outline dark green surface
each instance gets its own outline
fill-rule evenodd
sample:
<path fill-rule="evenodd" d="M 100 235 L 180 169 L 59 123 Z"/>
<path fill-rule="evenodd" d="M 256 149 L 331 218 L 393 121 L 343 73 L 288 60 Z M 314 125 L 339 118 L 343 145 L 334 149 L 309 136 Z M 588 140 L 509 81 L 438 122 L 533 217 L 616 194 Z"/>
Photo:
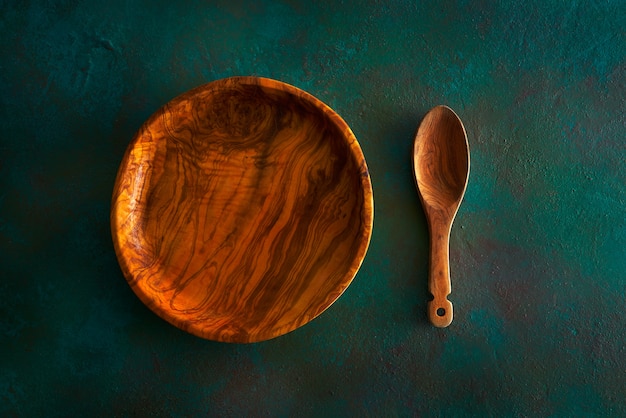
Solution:
<path fill-rule="evenodd" d="M 242 415 L 303 416 L 476 415 L 509 416 L 626 416 L 626 134 L 626 7 L 622 1 L 380 2 L 250 2 L 228 1 L 210 6 L 201 2 L 0 1 L 0 296 L 0 416 L 139 416 Z M 129 289 L 117 265 L 110 238 L 108 216 L 112 186 L 124 149 L 142 122 L 163 103 L 197 85 L 234 74 L 273 77 L 308 91 L 335 109 L 353 129 L 367 158 L 374 188 L 375 226 L 370 249 L 360 272 L 347 292 L 322 316 L 290 334 L 258 345 L 231 345 L 205 341 L 179 331 L 152 314 Z M 468 131 L 472 160 L 470 182 L 452 234 L 451 264 L 455 320 L 448 329 L 434 329 L 425 321 L 428 232 L 413 181 L 410 162 L 413 135 L 425 111 L 438 104 L 447 104 L 458 112 Z"/>

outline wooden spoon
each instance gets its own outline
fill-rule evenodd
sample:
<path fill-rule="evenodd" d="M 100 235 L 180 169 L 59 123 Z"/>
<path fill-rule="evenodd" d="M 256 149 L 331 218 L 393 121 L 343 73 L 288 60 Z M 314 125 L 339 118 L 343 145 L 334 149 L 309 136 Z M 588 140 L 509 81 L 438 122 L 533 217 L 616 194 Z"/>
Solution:
<path fill-rule="evenodd" d="M 428 315 L 432 324 L 438 327 L 446 327 L 453 321 L 453 304 L 446 298 L 451 292 L 449 268 L 449 239 L 452 224 L 466 189 L 470 168 L 469 146 L 465 129 L 460 119 L 453 110 L 446 106 L 441 105 L 430 110 L 423 119 L 415 137 L 413 155 L 414 172 L 417 186 L 429 226 L 430 244 L 429 289 L 434 298 L 428 305 Z"/>

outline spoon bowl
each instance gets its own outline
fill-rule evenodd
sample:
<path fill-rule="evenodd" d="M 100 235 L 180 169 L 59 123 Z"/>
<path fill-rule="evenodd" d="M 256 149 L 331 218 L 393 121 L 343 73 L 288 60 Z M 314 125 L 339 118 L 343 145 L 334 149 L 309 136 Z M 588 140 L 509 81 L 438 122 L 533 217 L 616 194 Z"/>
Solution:
<path fill-rule="evenodd" d="M 434 299 L 428 305 L 428 315 L 431 323 L 438 327 L 446 327 L 453 321 L 453 304 L 446 298 L 451 292 L 449 268 L 449 238 L 452 225 L 466 189 L 470 169 L 469 146 L 465 129 L 460 119 L 453 110 L 446 106 L 441 105 L 434 108 L 427 113 L 419 127 L 414 141 L 413 160 L 415 179 L 429 227 L 430 239 L 429 288 Z"/>

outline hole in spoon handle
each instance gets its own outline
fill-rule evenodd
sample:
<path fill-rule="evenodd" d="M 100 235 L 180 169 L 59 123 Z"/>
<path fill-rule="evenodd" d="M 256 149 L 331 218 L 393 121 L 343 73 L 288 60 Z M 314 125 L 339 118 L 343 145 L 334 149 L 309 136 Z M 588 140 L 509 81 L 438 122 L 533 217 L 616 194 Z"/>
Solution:
<path fill-rule="evenodd" d="M 446 299 L 441 300 L 433 300 L 428 303 L 428 311 L 429 319 L 434 326 L 439 327 L 445 327 L 449 326 L 453 319 L 453 306 L 451 302 Z"/>

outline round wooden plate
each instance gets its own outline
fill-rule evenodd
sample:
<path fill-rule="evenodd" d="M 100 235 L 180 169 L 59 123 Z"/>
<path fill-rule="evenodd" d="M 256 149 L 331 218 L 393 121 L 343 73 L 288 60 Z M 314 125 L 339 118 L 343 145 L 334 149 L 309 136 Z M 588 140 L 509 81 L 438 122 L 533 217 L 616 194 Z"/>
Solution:
<path fill-rule="evenodd" d="M 233 77 L 203 85 L 172 100 L 147 120 L 129 145 L 119 169 L 113 193 L 111 219 L 114 247 L 123 272 L 133 290 L 150 309 L 173 325 L 200 337 L 224 342 L 255 342 L 279 336 L 302 326 L 323 312 L 343 293 L 355 276 L 367 251 L 373 225 L 373 201 L 371 183 L 364 157 L 356 139 L 349 127 L 333 110 L 308 93 L 279 81 L 254 77 Z"/>

